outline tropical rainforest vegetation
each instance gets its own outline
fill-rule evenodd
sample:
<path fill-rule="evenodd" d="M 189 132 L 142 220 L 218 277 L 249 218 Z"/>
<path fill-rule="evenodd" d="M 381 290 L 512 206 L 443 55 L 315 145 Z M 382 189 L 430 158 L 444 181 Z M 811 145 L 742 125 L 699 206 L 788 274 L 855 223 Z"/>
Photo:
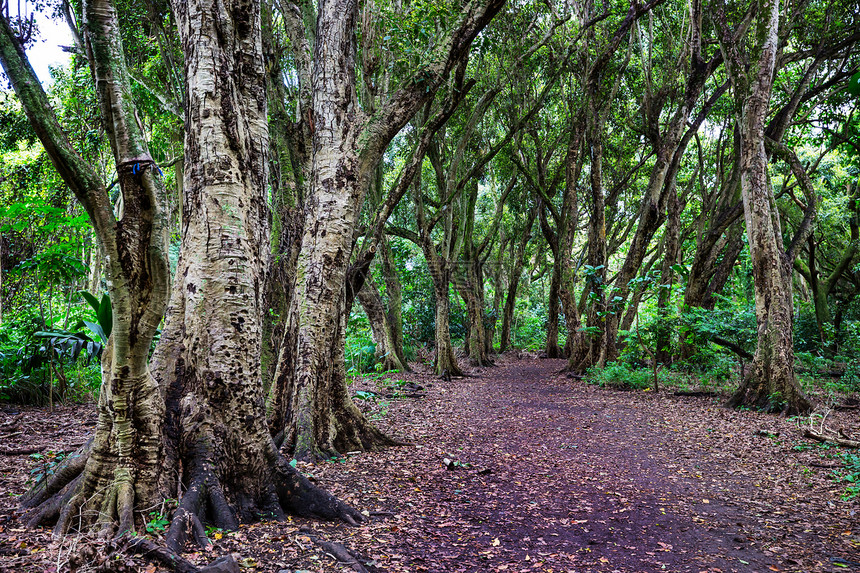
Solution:
<path fill-rule="evenodd" d="M 165 539 L 173 552 L 208 524 L 229 529 L 266 511 L 279 517 L 291 512 L 359 523 L 363 515 L 302 477 L 293 462 L 395 445 L 355 404 L 349 384 L 356 375 L 425 365 L 449 380 L 474 367 L 492 367 L 497 353 L 518 349 L 567 360 L 569 373 L 603 384 L 641 388 L 673 384 L 725 388 L 734 407 L 791 415 L 805 413 L 831 392 L 860 392 L 860 4 L 854 0 L 551 0 L 544 2 L 489 0 L 262 0 L 164 2 L 159 0 L 46 0 L 12 12 L 7 0 L 0 19 L 0 57 L 7 81 L 0 96 L 0 401 L 40 404 L 94 399 L 100 417 L 92 439 L 23 497 L 30 525 L 53 524 L 59 534 L 77 527 L 118 534 L 141 529 L 144 509 L 182 495 Z M 68 61 L 41 84 L 27 61 L 38 37 L 33 10 L 66 21 L 74 33 Z"/>

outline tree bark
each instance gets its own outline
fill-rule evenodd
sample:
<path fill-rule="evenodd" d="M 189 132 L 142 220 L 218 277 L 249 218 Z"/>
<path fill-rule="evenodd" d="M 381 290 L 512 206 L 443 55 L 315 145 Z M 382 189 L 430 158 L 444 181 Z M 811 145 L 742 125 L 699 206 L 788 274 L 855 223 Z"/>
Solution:
<path fill-rule="evenodd" d="M 677 190 L 673 189 L 668 200 L 665 245 L 663 263 L 661 269 L 657 306 L 658 319 L 660 323 L 656 343 L 656 350 L 655 359 L 660 364 L 666 365 L 671 363 L 673 355 L 672 349 L 671 330 L 668 321 L 674 275 L 673 266 L 678 263 L 680 251 L 680 216 L 683 209 L 677 195 Z"/>
<path fill-rule="evenodd" d="M 387 309 L 386 313 L 394 352 L 401 371 L 411 371 L 406 358 L 402 312 L 402 289 L 397 273 L 390 242 L 384 237 L 380 240 L 382 259 L 382 270 L 386 287 Z"/>
<path fill-rule="evenodd" d="M 88 213 L 106 261 L 105 268 L 113 313 L 112 333 L 102 363 L 103 382 L 98 404 L 98 421 L 94 437 L 22 498 L 22 506 L 32 509 L 27 519 L 31 526 L 56 520 L 55 532 L 61 534 L 74 524 L 86 528 L 96 525 L 104 533 L 134 531 L 135 511 L 160 500 L 163 489 L 161 430 L 164 405 L 147 365 L 149 348 L 166 304 L 168 291 L 166 190 L 151 158 L 130 97 L 129 84 L 115 10 L 111 2 L 96 0 L 84 4 L 87 27 L 87 50 L 95 80 L 103 120 L 114 155 L 121 193 L 126 207 L 120 219 L 115 218 L 105 186 L 90 165 L 76 153 L 59 124 L 17 38 L 6 20 L 0 17 L 0 60 L 36 133 L 58 171 Z"/>
<path fill-rule="evenodd" d="M 434 373 L 439 376 L 449 379 L 450 377 L 463 375 L 453 350 L 450 333 L 450 314 L 449 281 L 450 271 L 443 267 L 442 262 L 428 259 L 428 264 L 434 287 L 435 309 L 435 350 Z"/>
<path fill-rule="evenodd" d="M 793 311 L 791 267 L 783 247 L 779 216 L 769 179 L 764 137 L 765 121 L 768 112 L 778 45 L 779 13 L 780 0 L 762 0 L 755 29 L 755 59 L 747 77 L 736 52 L 730 50 L 727 62 L 731 57 L 731 75 L 737 99 L 743 99 L 741 122 L 741 185 L 754 280 L 757 324 L 757 347 L 750 375 L 745 378 L 729 403 L 734 406 L 746 405 L 770 412 L 781 411 L 789 414 L 806 413 L 812 407 L 795 379 L 793 344 Z"/>
<path fill-rule="evenodd" d="M 208 0 L 195 0 L 174 4 L 185 58 L 186 104 L 185 169 L 182 243 L 170 311 L 162 338 L 153 360 L 167 404 L 166 436 L 170 449 L 166 466 L 170 471 L 182 468 L 179 506 L 167 535 L 168 547 L 178 551 L 184 544 L 189 530 L 197 530 L 206 514 L 216 527 L 233 528 L 241 521 L 253 521 L 266 514 L 282 517 L 286 510 L 355 522 L 362 519 L 359 514 L 309 483 L 279 454 L 266 421 L 261 366 L 263 300 L 268 262 L 270 215 L 267 204 L 269 138 L 259 3 L 213 3 Z"/>
<path fill-rule="evenodd" d="M 406 365 L 401 361 L 402 349 L 398 352 L 396 346 L 396 341 L 393 326 L 390 322 L 379 291 L 372 281 L 366 280 L 363 287 L 359 292 L 357 297 L 368 318 L 371 328 L 372 338 L 376 346 L 376 357 L 381 366 L 383 371 L 397 370 L 395 371 L 406 371 Z"/>
<path fill-rule="evenodd" d="M 550 277 L 550 286 L 548 296 L 546 334 L 546 339 L 544 349 L 544 355 L 548 358 L 561 358 L 561 350 L 558 343 L 559 335 L 559 292 L 563 269 L 563 263 L 560 257 L 560 247 L 557 233 L 552 232 L 546 216 L 546 208 L 542 206 L 540 214 L 540 224 L 544 237 L 551 249 L 554 260 Z"/>

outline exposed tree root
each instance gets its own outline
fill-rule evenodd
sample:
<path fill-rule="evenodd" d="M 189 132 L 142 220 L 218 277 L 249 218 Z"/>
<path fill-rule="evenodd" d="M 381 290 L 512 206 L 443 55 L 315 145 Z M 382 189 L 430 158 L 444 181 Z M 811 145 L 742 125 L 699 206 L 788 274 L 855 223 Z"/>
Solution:
<path fill-rule="evenodd" d="M 470 364 L 475 367 L 496 367 L 495 361 L 494 361 L 488 357 L 480 358 L 476 358 L 472 357 L 470 360 Z"/>
<path fill-rule="evenodd" d="M 327 541 L 320 537 L 318 533 L 309 528 L 303 527 L 300 532 L 325 551 L 341 565 L 348 565 L 358 573 L 369 573 L 368 569 L 360 562 L 360 556 L 347 548 L 342 543 Z"/>
<path fill-rule="evenodd" d="M 178 573 L 239 573 L 240 569 L 238 563 L 233 555 L 222 556 L 206 566 L 199 567 L 172 550 L 149 539 L 142 537 L 124 535 L 108 542 L 102 549 L 101 554 L 105 556 L 106 565 L 109 571 L 111 558 L 120 555 L 138 555 L 151 562 L 159 564 Z"/>
<path fill-rule="evenodd" d="M 56 469 L 53 474 L 47 475 L 31 489 L 20 498 L 21 506 L 26 509 L 36 508 L 65 488 L 82 473 L 92 448 L 93 441 L 91 437 L 87 442 L 76 451 L 65 458 Z"/>
<path fill-rule="evenodd" d="M 336 456 L 349 451 L 378 451 L 385 448 L 403 444 L 383 433 L 365 417 L 361 414 L 357 407 L 351 402 L 344 407 L 353 414 L 341 419 L 335 418 L 333 422 L 336 432 L 329 457 Z"/>
<path fill-rule="evenodd" d="M 364 520 L 364 516 L 359 512 L 324 490 L 315 486 L 305 477 L 289 464 L 285 457 L 279 455 L 275 469 L 274 484 L 278 499 L 282 507 L 298 515 L 307 516 L 314 516 L 334 520 L 341 520 L 351 525 L 356 525 Z"/>
<path fill-rule="evenodd" d="M 775 414 L 782 414 L 786 416 L 802 415 L 812 411 L 812 405 L 806 397 L 801 394 L 793 397 L 786 397 L 776 394 L 770 394 L 753 383 L 743 382 L 737 391 L 729 398 L 727 405 L 732 408 L 749 407 L 764 413 Z"/>
<path fill-rule="evenodd" d="M 208 514 L 210 524 L 218 528 L 231 530 L 238 529 L 239 523 L 235 513 L 226 500 L 221 484 L 207 462 L 200 463 L 195 457 L 188 465 L 188 471 L 192 478 L 187 490 L 182 497 L 178 508 L 174 513 L 166 538 L 166 546 L 176 552 L 181 552 L 190 534 L 193 541 L 198 547 L 206 547 L 209 543 L 203 523 Z M 198 452 L 207 452 L 205 448 L 199 447 Z"/>

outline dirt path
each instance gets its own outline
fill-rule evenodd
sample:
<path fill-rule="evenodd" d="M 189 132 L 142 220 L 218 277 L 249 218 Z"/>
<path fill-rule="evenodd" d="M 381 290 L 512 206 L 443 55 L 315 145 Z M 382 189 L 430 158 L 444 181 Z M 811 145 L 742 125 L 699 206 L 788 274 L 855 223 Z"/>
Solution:
<path fill-rule="evenodd" d="M 382 566 L 393 571 L 784 571 L 843 570 L 848 561 L 860 561 L 860 535 L 855 514 L 857 503 L 840 501 L 833 484 L 803 465 L 792 445 L 803 443 L 789 421 L 750 412 L 735 412 L 721 408 L 721 400 L 605 390 L 557 375 L 563 361 L 518 361 L 481 372 L 480 377 L 439 384 L 430 392 L 423 413 L 426 432 L 407 434 L 419 447 L 360 457 L 356 460 L 370 476 L 378 463 L 405 473 L 399 483 L 381 479 L 377 487 L 390 493 L 378 500 L 380 508 L 394 513 L 390 546 L 377 557 Z M 446 457 L 462 464 L 449 471 L 441 463 Z M 777 435 L 790 435 L 791 440 L 772 439 Z"/>
<path fill-rule="evenodd" d="M 230 533 L 214 533 L 214 552 L 190 556 L 205 562 L 228 550 L 241 554 L 248 571 L 347 571 L 311 544 L 299 529 L 306 525 L 364 556 L 370 570 L 394 572 L 572 572 L 860 571 L 860 533 L 857 502 L 840 500 L 841 487 L 829 480 L 832 453 L 802 441 L 792 421 L 722 408 L 719 399 L 680 397 L 668 393 L 620 392 L 598 388 L 560 375 L 561 361 L 521 360 L 476 372 L 473 377 L 443 383 L 421 374 L 404 377 L 426 387 L 419 398 L 378 400 L 371 409 L 381 427 L 413 445 L 303 467 L 316 481 L 369 513 L 370 523 L 357 528 L 297 519 L 287 523 L 261 523 Z M 18 557 L 14 571 L 45 571 L 37 557 Z M 4 562 L 4 535 L 14 528 L 0 519 L 0 571 Z M 856 414 L 837 421 L 849 431 L 860 431 Z M 16 540 L 31 534 L 31 547 L 46 535 L 16 531 Z"/>

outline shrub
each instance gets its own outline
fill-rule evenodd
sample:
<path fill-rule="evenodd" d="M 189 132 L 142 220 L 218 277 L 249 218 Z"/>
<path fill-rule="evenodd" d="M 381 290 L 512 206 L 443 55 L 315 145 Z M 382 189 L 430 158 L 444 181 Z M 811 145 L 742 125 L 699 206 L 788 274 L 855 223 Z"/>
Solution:
<path fill-rule="evenodd" d="M 613 362 L 608 364 L 603 368 L 592 367 L 587 371 L 586 378 L 589 383 L 611 388 L 640 390 L 652 387 L 653 383 L 653 373 L 644 369 L 634 369 L 622 362 Z"/>

